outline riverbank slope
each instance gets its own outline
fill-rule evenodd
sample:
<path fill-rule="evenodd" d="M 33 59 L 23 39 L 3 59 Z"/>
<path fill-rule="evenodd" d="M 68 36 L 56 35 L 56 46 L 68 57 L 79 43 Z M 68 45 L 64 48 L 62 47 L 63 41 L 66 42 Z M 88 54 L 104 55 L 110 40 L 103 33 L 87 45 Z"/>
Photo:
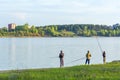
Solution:
<path fill-rule="evenodd" d="M 120 62 L 116 62 L 112 63 L 105 64 L 95 65 L 84 65 L 69 67 L 62 68 L 58 68 L 42 69 L 36 69 L 20 70 L 8 71 L 4 71 L 0 72 L 0 80 L 120 80 Z"/>

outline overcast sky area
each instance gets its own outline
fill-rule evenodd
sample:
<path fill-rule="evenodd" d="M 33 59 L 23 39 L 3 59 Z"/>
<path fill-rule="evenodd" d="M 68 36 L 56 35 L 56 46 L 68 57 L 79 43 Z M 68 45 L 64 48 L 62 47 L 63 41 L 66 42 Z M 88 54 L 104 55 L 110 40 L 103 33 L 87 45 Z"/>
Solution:
<path fill-rule="evenodd" d="M 48 25 L 52 25 L 61 24 L 59 25 L 66 24 L 101 24 L 112 25 L 116 23 L 119 23 L 120 19 L 120 0 L 0 0 L 0 27 L 2 27 L 6 26 L 6 28 L 9 23 L 16 23 L 17 25 L 21 25 L 27 23 L 31 25 L 40 26 Z"/>

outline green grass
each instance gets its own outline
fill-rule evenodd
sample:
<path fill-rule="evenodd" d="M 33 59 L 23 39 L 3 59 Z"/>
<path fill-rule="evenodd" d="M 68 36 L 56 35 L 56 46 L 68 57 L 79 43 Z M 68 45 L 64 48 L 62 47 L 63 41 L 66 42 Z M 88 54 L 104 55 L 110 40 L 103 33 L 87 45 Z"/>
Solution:
<path fill-rule="evenodd" d="M 0 72 L 0 80 L 120 80 L 120 63 L 108 63 L 110 64 L 101 65 L 103 64 L 97 65 L 84 65 L 71 67 L 59 68 L 41 69 L 34 69 L 24 70 L 20 70 L 8 71 Z"/>

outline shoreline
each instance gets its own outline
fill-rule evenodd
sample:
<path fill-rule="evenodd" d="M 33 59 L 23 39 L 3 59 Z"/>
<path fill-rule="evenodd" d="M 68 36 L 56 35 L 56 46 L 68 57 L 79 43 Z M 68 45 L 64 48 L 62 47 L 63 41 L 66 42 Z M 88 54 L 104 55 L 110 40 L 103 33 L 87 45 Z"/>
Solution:
<path fill-rule="evenodd" d="M 101 65 L 113 64 L 120 63 L 120 60 L 114 60 L 110 62 L 106 62 L 106 64 L 100 63 L 101 64 L 96 64 L 84 65 L 86 64 L 79 65 L 69 66 L 65 66 L 61 68 L 59 67 L 55 67 L 43 68 L 32 68 L 24 69 L 26 68 L 22 69 L 10 69 L 6 70 L 8 69 L 4 70 L 0 70 L 0 74 L 2 72 L 6 72 L 17 71 L 21 71 L 34 70 L 45 70 L 52 69 L 56 69 L 69 68 L 77 66 L 88 66 Z"/>
<path fill-rule="evenodd" d="M 120 78 L 119 79 L 120 71 L 120 62 L 118 63 L 109 63 L 105 64 L 89 65 L 79 65 L 68 67 L 58 68 L 54 68 L 33 69 L 16 70 L 0 71 L 0 79 L 3 80 L 89 80 L 87 79 L 92 80 L 119 80 Z"/>
<path fill-rule="evenodd" d="M 1 38 L 93 38 L 91 37 L 95 38 L 93 37 L 106 38 L 114 38 L 115 37 L 120 38 L 117 36 L 92 36 L 88 37 L 84 36 L 77 36 L 69 37 L 71 36 L 65 37 L 58 37 L 50 36 L 46 37 L 36 36 L 24 36 L 20 37 L 12 36 L 9 36 L 5 37 L 0 37 Z"/>

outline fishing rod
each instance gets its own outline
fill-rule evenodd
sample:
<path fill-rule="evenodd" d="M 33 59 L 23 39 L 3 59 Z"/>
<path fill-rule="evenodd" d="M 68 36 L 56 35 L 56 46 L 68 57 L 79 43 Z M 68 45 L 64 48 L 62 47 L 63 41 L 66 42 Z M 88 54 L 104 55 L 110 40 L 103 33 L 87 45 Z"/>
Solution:
<path fill-rule="evenodd" d="M 83 57 L 72 61 L 68 63 L 65 64 L 68 64 L 81 60 L 85 59 L 87 57 Z"/>
<path fill-rule="evenodd" d="M 54 56 L 56 57 L 48 57 L 51 58 L 59 58 L 59 56 Z"/>
<path fill-rule="evenodd" d="M 100 51 L 103 52 L 102 48 L 99 41 L 97 37 L 96 38 Z"/>

